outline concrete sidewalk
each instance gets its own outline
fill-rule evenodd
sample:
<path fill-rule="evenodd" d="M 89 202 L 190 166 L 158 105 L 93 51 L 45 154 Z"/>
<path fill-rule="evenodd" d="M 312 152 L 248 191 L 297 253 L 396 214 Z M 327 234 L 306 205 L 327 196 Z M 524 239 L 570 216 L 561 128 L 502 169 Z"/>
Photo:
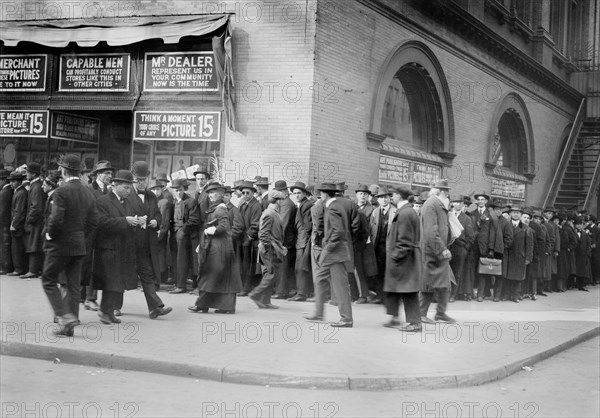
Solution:
<path fill-rule="evenodd" d="M 424 325 L 422 334 L 407 334 L 380 326 L 387 318 L 381 305 L 354 305 L 355 328 L 338 329 L 304 321 L 301 315 L 312 311 L 312 303 L 279 301 L 280 310 L 260 310 L 247 298 L 238 298 L 236 315 L 194 314 L 185 309 L 195 301 L 194 296 L 159 293 L 165 304 L 174 308 L 170 315 L 150 320 L 142 291 L 126 292 L 121 325 L 102 325 L 96 313 L 80 309 L 82 325 L 75 328 L 75 337 L 60 338 L 53 336 L 53 316 L 39 279 L 27 280 L 0 276 L 1 354 L 59 361 L 103 368 L 116 368 L 238 383 L 291 387 L 364 390 L 385 390 L 466 386 L 500 379 L 600 333 L 600 287 L 591 287 L 589 292 L 571 291 L 517 304 L 509 302 L 457 302 L 449 305 L 449 314 L 458 320 L 457 324 Z M 327 306 L 326 315 L 328 320 L 338 320 L 337 307 Z"/>

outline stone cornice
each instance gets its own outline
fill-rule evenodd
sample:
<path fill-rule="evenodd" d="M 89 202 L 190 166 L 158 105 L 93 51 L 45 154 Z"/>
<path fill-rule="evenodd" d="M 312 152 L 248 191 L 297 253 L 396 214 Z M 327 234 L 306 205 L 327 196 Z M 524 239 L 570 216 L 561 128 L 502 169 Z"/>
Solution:
<path fill-rule="evenodd" d="M 487 26 L 451 0 L 408 0 L 413 7 L 471 42 L 475 46 L 488 52 L 496 58 L 538 84 L 577 106 L 583 96 L 573 88 L 539 63 L 532 57 L 517 48 Z M 384 16 L 405 26 L 408 25 L 422 33 L 426 33 L 436 38 L 438 44 L 448 42 L 413 20 L 408 16 L 378 0 L 356 0 L 360 3 Z M 530 91 L 532 95 L 539 97 L 541 101 L 546 102 L 549 106 L 556 107 L 554 103 L 549 102 L 534 91 Z"/>

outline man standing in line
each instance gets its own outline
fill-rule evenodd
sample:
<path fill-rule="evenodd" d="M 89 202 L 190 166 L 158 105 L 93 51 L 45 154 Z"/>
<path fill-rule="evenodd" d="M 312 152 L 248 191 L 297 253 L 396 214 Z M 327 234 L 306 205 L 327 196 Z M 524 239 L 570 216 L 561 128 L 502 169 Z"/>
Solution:
<path fill-rule="evenodd" d="M 261 207 L 261 212 L 265 210 L 269 206 L 268 199 L 268 192 L 269 182 L 267 177 L 262 177 L 258 176 L 254 184 L 255 188 L 255 192 L 257 196 L 256 200 L 258 201 Z"/>
<path fill-rule="evenodd" d="M 400 326 L 399 315 L 399 302 L 403 301 L 407 324 L 398 330 L 408 332 L 420 332 L 422 328 L 419 307 L 419 291 L 421 287 L 421 273 L 422 265 L 420 243 L 420 221 L 418 216 L 407 201 L 412 194 L 411 190 L 400 187 L 391 188 L 393 193 L 392 199 L 397 208 L 387 234 L 387 240 L 384 288 L 386 311 L 393 318 L 383 326 L 390 327 Z"/>
<path fill-rule="evenodd" d="M 159 280 L 156 284 L 157 292 L 160 288 L 160 283 L 167 283 L 168 273 L 168 262 L 167 258 L 168 252 L 168 237 L 172 215 L 172 203 L 164 197 L 163 192 L 164 186 L 160 181 L 155 181 L 149 188 L 157 198 L 157 205 L 161 216 L 161 220 L 157 234 L 158 256 L 160 275 Z"/>
<path fill-rule="evenodd" d="M 0 169 L 0 274 L 6 274 L 13 271 L 12 257 L 11 252 L 11 236 L 10 232 L 12 199 L 14 191 L 8 179 L 10 172 L 4 169 Z"/>
<path fill-rule="evenodd" d="M 531 216 L 531 212 L 523 212 L 519 206 L 512 206 L 509 213 L 511 218 L 510 226 L 513 230 L 513 242 L 504 255 L 503 262 L 503 269 L 506 268 L 506 283 L 509 288 L 508 294 L 511 301 L 518 303 L 521 292 L 521 286 L 526 277 L 527 269 L 533 259 L 535 237 L 532 229 L 527 226 Z"/>
<path fill-rule="evenodd" d="M 498 228 L 501 234 L 503 242 L 504 253 L 509 249 L 513 241 L 513 229 L 510 222 L 503 215 L 503 207 L 500 202 L 495 201 L 491 201 L 489 206 L 495 213 L 498 220 Z M 499 302 L 503 291 L 503 286 L 505 282 L 506 272 L 506 263 L 502 263 L 502 275 L 494 276 L 493 297 L 493 302 Z M 494 257 L 502 259 L 503 258 L 503 254 L 496 253 Z"/>
<path fill-rule="evenodd" d="M 206 213 L 210 205 L 210 200 L 208 195 L 205 190 L 211 175 L 208 173 L 208 169 L 199 169 L 193 173 L 197 186 L 194 196 L 198 210 L 199 217 L 200 221 L 198 227 L 191 231 L 190 235 L 193 251 L 197 248 L 200 243 L 200 232 L 206 220 Z M 201 266 L 199 264 L 199 258 L 195 254 L 192 258 L 192 292 L 193 294 L 197 293 L 198 278 L 200 273 Z"/>
<path fill-rule="evenodd" d="M 25 242 L 29 268 L 27 273 L 19 277 L 23 279 L 34 278 L 41 276 L 43 265 L 42 236 L 43 222 L 44 224 L 43 215 L 46 197 L 42 189 L 41 168 L 38 163 L 32 162 L 27 165 L 26 173 L 27 179 L 30 183 L 27 202 L 27 213 L 25 223 Z"/>
<path fill-rule="evenodd" d="M 358 215 L 353 215 L 349 206 L 339 201 L 344 199 L 335 197 L 337 189 L 336 185 L 329 183 L 324 183 L 316 190 L 320 191 L 324 207 L 324 226 L 323 247 L 318 261 L 319 267 L 315 280 L 315 313 L 304 318 L 310 321 L 324 321 L 324 295 L 328 287 L 329 278 L 338 304 L 341 320 L 329 324 L 333 327 L 353 327 L 352 309 L 348 279 L 348 264 L 352 264 L 353 246 L 353 225 L 358 225 Z"/>
<path fill-rule="evenodd" d="M 133 213 L 141 222 L 134 229 L 136 257 L 136 270 L 141 283 L 151 319 L 155 319 L 159 316 L 166 315 L 173 310 L 169 307 L 165 308 L 164 304 L 156 292 L 156 284 L 160 279 L 158 235 L 157 231 L 162 220 L 158 205 L 156 196 L 147 189 L 148 177 L 151 173 L 146 162 L 138 161 L 133 163 L 132 173 L 134 178 L 133 191 L 127 198 Z"/>
<path fill-rule="evenodd" d="M 465 196 L 460 195 L 452 200 L 452 210 L 463 228 L 460 236 L 450 245 L 450 249 L 452 256 L 450 264 L 457 283 L 452 285 L 451 296 L 448 302 L 454 302 L 457 297 L 467 300 L 467 295 L 472 294 L 473 284 L 468 270 L 470 266 L 468 264 L 469 259 L 468 254 L 474 240 L 474 233 L 470 217 L 464 213 L 465 201 Z"/>
<path fill-rule="evenodd" d="M 423 258 L 422 289 L 420 299 L 421 322 L 434 323 L 431 319 L 426 317 L 435 292 L 437 302 L 436 321 L 455 323 L 454 319 L 448 316 L 446 312 L 453 275 L 449 263 L 452 256 L 448 246 L 450 235 L 450 229 L 448 217 L 449 203 L 449 186 L 447 180 L 442 180 L 435 183 L 430 192 L 430 196 L 425 202 L 421 210 L 421 238 L 420 242 Z"/>
<path fill-rule="evenodd" d="M 291 290 L 296 287 L 295 270 L 296 253 L 295 249 L 296 243 L 295 222 L 296 218 L 297 208 L 293 201 L 290 199 L 287 184 L 285 180 L 280 180 L 275 182 L 274 189 L 283 193 L 286 197 L 279 202 L 279 211 L 284 232 L 284 245 L 287 249 L 287 254 L 282 261 L 281 270 L 281 275 L 277 284 L 277 293 L 272 297 L 275 299 L 287 299 Z"/>
<path fill-rule="evenodd" d="M 243 222 L 243 230 L 241 234 L 242 262 L 240 273 L 243 285 L 243 290 L 238 296 L 247 296 L 252 289 L 254 280 L 256 273 L 258 250 L 258 235 L 260 218 L 262 213 L 261 205 L 254 196 L 256 189 L 250 181 L 245 181 L 240 184 L 239 188 L 242 193 L 242 199 L 239 207 Z"/>
<path fill-rule="evenodd" d="M 297 293 L 288 301 L 304 301 L 311 295 L 313 287 L 311 268 L 311 257 L 310 240 L 312 232 L 312 224 L 311 209 L 313 205 L 307 197 L 308 193 L 304 182 L 296 182 L 290 189 L 296 199 L 297 210 L 295 222 L 296 242 L 296 256 L 295 269 Z"/>
<path fill-rule="evenodd" d="M 72 336 L 74 327 L 79 323 L 78 317 L 81 290 L 80 286 L 82 263 L 86 253 L 86 238 L 96 227 L 98 223 L 98 214 L 93 195 L 85 185 L 81 184 L 79 177 L 81 170 L 81 162 L 79 156 L 68 154 L 58 163 L 60 172 L 63 178 L 63 185 L 55 190 L 52 196 L 52 206 L 43 232 L 45 240 L 44 244 L 45 258 L 42 277 L 42 284 L 55 315 L 58 319 L 59 329 L 56 334 L 62 336 Z M 59 274 L 64 271 L 65 275 L 65 287 L 67 294 L 64 298 L 59 285 Z"/>
<path fill-rule="evenodd" d="M 23 183 L 24 177 L 19 171 L 13 171 L 8 178 L 13 190 L 13 194 L 11 208 L 11 221 L 10 225 L 12 262 L 14 268 L 13 272 L 6 274 L 9 276 L 19 276 L 25 274 L 27 269 L 25 247 L 24 239 L 25 231 L 24 227 L 25 223 L 27 206 L 27 191 Z"/>
<path fill-rule="evenodd" d="M 370 299 L 369 287 L 368 283 L 373 282 L 372 277 L 377 276 L 377 264 L 374 251 L 373 244 L 370 238 L 370 220 L 374 207 L 370 202 L 370 191 L 367 185 L 360 185 L 355 191 L 356 195 L 356 203 L 360 220 L 360 226 L 361 232 L 359 238 L 355 241 L 354 250 L 354 259 L 356 276 L 358 283 L 359 298 L 354 303 L 359 304 L 367 303 Z"/>
<path fill-rule="evenodd" d="M 384 299 L 384 280 L 386 269 L 386 260 L 387 256 L 386 252 L 388 232 L 390 231 L 391 223 L 396 213 L 396 207 L 397 201 L 390 205 L 391 199 L 391 195 L 386 186 L 382 186 L 377 193 L 376 197 L 378 205 L 373 211 L 370 218 L 370 235 L 372 239 L 376 262 L 377 270 L 377 274 L 372 282 L 370 287 L 375 291 L 376 295 L 373 303 L 380 304 Z"/>

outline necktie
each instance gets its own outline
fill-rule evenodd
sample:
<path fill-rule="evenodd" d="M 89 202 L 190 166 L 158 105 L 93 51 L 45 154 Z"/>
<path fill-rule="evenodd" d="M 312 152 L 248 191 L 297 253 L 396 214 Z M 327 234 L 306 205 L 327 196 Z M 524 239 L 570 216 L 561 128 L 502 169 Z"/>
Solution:
<path fill-rule="evenodd" d="M 145 191 L 143 190 L 137 190 L 137 194 L 144 194 Z"/>

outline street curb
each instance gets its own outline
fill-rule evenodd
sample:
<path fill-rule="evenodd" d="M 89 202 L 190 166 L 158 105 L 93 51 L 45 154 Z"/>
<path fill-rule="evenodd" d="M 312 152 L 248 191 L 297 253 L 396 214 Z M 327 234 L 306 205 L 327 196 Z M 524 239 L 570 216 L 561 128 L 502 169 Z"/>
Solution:
<path fill-rule="evenodd" d="M 500 366 L 458 375 L 448 375 L 438 374 L 415 376 L 398 376 L 380 375 L 366 376 L 311 374 L 299 374 L 287 375 L 267 372 L 263 370 L 236 368 L 222 368 L 149 359 L 112 354 L 92 352 L 60 347 L 51 347 L 26 343 L 4 341 L 0 342 L 0 355 L 6 355 L 52 361 L 59 358 L 61 362 L 92 367 L 111 369 L 118 369 L 193 378 L 227 383 L 296 388 L 371 391 L 386 391 L 404 389 L 440 388 L 474 386 L 502 379 L 519 371 L 525 366 L 530 366 L 600 334 L 600 325 L 551 348 L 539 352 L 522 359 Z"/>

